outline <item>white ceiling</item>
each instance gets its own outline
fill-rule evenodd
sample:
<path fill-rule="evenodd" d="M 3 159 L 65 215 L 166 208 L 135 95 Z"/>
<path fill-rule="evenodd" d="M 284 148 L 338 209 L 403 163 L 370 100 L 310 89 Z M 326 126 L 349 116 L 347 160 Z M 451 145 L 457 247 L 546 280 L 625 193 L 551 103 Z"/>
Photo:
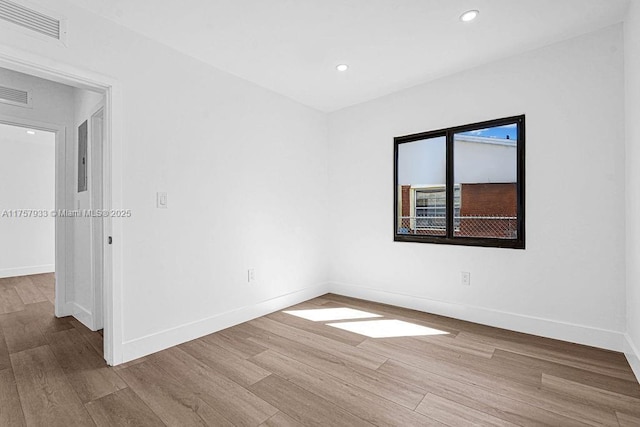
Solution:
<path fill-rule="evenodd" d="M 604 27 L 622 21 L 629 0 L 179 0 L 72 0 L 77 4 L 216 67 L 275 91 L 322 111 L 333 111 L 465 69 Z M 468 9 L 480 9 L 480 17 L 471 23 L 462 23 L 458 17 Z M 338 73 L 334 67 L 342 62 L 350 65 L 349 71 Z"/>

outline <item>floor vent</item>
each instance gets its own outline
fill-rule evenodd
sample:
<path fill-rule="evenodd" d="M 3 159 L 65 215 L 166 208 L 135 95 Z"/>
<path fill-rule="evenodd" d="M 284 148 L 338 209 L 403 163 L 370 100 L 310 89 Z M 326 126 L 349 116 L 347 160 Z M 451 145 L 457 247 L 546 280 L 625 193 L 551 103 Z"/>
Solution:
<path fill-rule="evenodd" d="M 14 105 L 26 107 L 31 107 L 31 100 L 30 93 L 27 91 L 11 88 L 3 86 L 0 86 L 0 103 L 4 103 Z"/>
<path fill-rule="evenodd" d="M 0 0 L 0 19 L 4 20 L 52 38 L 57 40 L 61 40 L 61 24 L 60 20 L 46 15 L 8 0 Z"/>

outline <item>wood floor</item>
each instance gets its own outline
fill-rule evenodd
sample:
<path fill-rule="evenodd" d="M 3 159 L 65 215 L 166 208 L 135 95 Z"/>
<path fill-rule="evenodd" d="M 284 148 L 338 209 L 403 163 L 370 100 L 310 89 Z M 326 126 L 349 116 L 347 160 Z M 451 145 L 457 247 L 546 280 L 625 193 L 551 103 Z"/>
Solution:
<path fill-rule="evenodd" d="M 287 310 L 321 310 L 329 308 L 350 308 L 381 316 L 374 319 L 311 321 L 281 311 L 114 368 L 107 367 L 101 359 L 102 338 L 71 318 L 56 319 L 53 315 L 53 275 L 39 275 L 0 280 L 0 426 L 85 426 L 146 425 L 279 426 L 317 425 L 322 426 L 427 426 L 431 425 L 532 426 L 640 426 L 640 388 L 622 354 L 526 335 L 404 309 L 328 294 Z M 372 338 L 327 325 L 340 322 L 362 322 L 372 320 L 397 320 L 430 328 L 435 335 Z"/>

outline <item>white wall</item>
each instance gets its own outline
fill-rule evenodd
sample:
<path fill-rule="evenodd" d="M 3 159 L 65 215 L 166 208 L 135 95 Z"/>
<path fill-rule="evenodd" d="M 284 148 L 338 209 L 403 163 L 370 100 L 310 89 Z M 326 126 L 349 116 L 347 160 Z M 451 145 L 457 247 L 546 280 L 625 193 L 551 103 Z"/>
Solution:
<path fill-rule="evenodd" d="M 626 249 L 627 271 L 627 345 L 625 352 L 640 381 L 640 232 L 640 75 L 640 4 L 636 1 L 632 1 L 627 19 L 624 25 L 625 29 L 625 56 L 626 130 Z"/>
<path fill-rule="evenodd" d="M 0 124 L 0 183 L 0 230 L 0 277 L 13 277 L 23 275 L 50 272 L 55 271 L 55 221 L 53 216 L 33 217 L 12 217 L 5 214 L 4 210 L 30 209 L 48 212 L 55 208 L 55 133 L 38 131 L 35 135 L 26 134 L 27 128 Z"/>
<path fill-rule="evenodd" d="M 331 114 L 329 119 L 330 135 L 331 276 L 333 291 L 529 332 L 621 350 L 625 327 L 624 194 L 623 46 L 621 26 L 617 26 L 458 74 Z M 527 235 L 526 250 L 452 246 L 393 241 L 393 137 L 398 136 L 526 113 L 526 219 Z M 471 272 L 471 287 L 461 286 L 460 271 Z M 362 216 L 364 200 L 367 214 Z"/>
<path fill-rule="evenodd" d="M 13 117 L 32 120 L 54 124 L 59 124 L 71 126 L 74 114 L 74 88 L 64 85 L 2 68 L 0 68 L 0 81 L 2 85 L 32 91 L 32 107 L 28 108 L 0 103 L 0 114 Z"/>
<path fill-rule="evenodd" d="M 326 242 L 327 202 L 327 131 L 325 115 L 204 64 L 89 13 L 63 0 L 54 5 L 43 0 L 32 3 L 55 8 L 69 20 L 67 47 L 33 38 L 1 26 L 0 35 L 7 51 L 44 58 L 53 65 L 92 71 L 115 79 L 122 97 L 123 142 L 122 163 L 122 205 L 114 207 L 132 209 L 133 217 L 121 220 L 123 234 L 115 237 L 114 245 L 123 245 L 122 276 L 115 285 L 122 293 L 122 318 L 123 347 L 115 362 L 140 356 L 217 329 L 229 319 L 240 321 L 260 313 L 252 308 L 273 309 L 322 293 L 328 277 Z M 168 192 L 168 209 L 155 209 L 157 191 Z M 247 268 L 255 268 L 256 282 L 247 284 Z"/>

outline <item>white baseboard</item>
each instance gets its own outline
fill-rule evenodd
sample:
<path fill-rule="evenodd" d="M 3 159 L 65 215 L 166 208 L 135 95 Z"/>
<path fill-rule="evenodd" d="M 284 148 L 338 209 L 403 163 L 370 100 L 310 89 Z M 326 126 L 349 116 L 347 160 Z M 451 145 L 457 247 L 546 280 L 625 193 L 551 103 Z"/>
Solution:
<path fill-rule="evenodd" d="M 627 359 L 639 383 L 640 381 L 640 352 L 638 348 L 634 344 L 631 338 L 628 334 L 624 334 L 625 338 L 624 343 L 624 352 Z"/>
<path fill-rule="evenodd" d="M 330 292 L 341 295 L 403 307 L 472 322 L 519 332 L 621 352 L 623 348 L 624 334 L 620 332 L 596 328 L 548 319 L 541 318 L 469 305 L 439 301 L 421 297 L 373 289 L 355 285 L 334 282 L 329 285 Z"/>
<path fill-rule="evenodd" d="M 151 354 L 176 345 L 201 337 L 256 318 L 322 295 L 327 294 L 328 284 L 324 284 L 297 291 L 261 302 L 257 304 L 243 307 L 200 320 L 162 331 L 129 341 L 123 342 L 123 363 Z"/>
<path fill-rule="evenodd" d="M 49 265 L 44 265 L 23 267 L 3 269 L 0 269 L 0 278 L 16 277 L 23 276 L 38 274 L 55 272 L 55 265 L 51 264 Z"/>

